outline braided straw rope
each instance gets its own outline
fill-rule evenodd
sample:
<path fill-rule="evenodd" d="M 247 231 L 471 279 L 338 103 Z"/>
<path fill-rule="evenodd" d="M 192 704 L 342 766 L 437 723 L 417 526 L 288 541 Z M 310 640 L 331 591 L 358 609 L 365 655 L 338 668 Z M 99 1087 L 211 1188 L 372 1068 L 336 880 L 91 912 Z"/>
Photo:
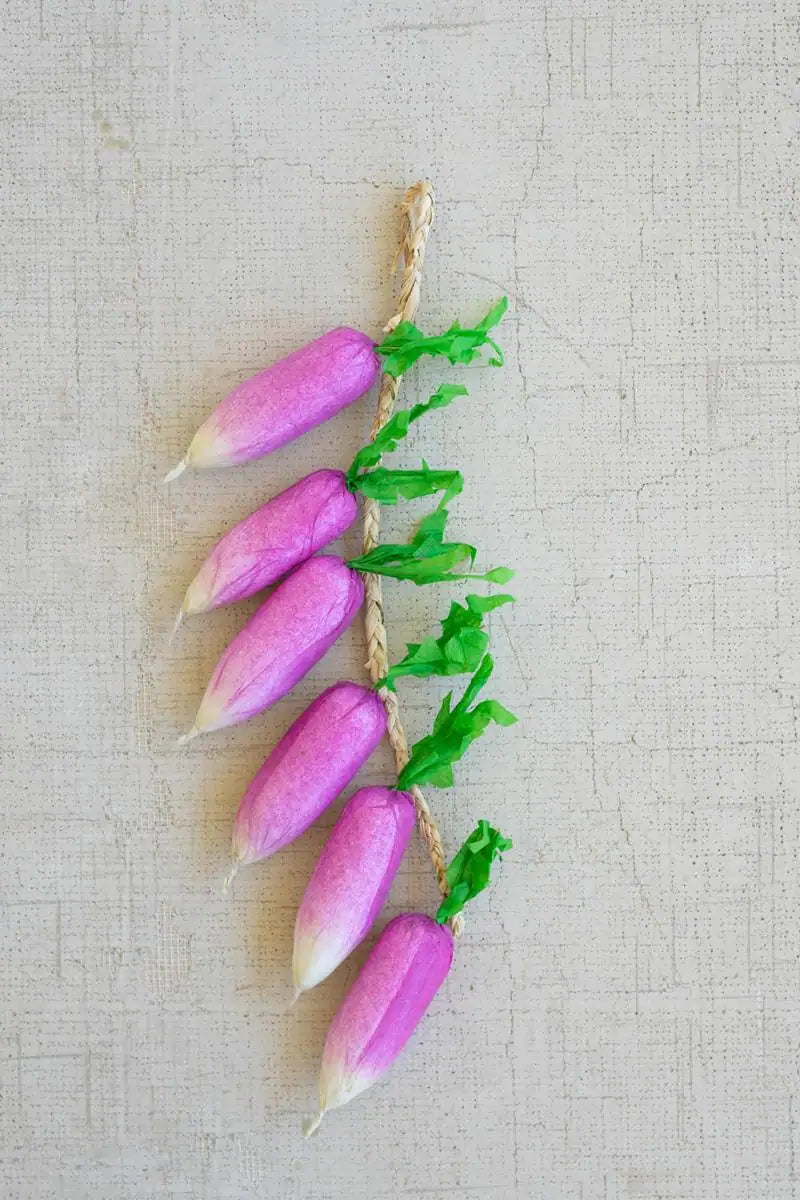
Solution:
<path fill-rule="evenodd" d="M 434 217 L 434 193 L 430 183 L 423 181 L 413 184 L 407 191 L 402 204 L 402 238 L 398 258 L 402 257 L 403 270 L 398 309 L 385 328 L 389 332 L 403 321 L 413 321 L 419 305 L 422 271 L 427 240 Z M 368 656 L 366 665 L 373 683 L 386 676 L 389 666 L 386 629 L 383 612 L 381 578 L 373 574 L 365 574 L 365 626 Z M 445 856 L 440 833 L 423 793 L 416 785 L 410 789 L 415 806 L 419 830 L 429 852 L 439 890 L 444 898 L 448 893 Z M 399 773 L 409 760 L 408 744 L 400 717 L 397 694 L 383 687 L 379 692 L 388 715 L 388 735 Z M 393 414 L 400 380 L 383 373 L 380 386 L 377 409 L 370 435 L 372 441 Z M 375 499 L 365 498 L 363 509 L 363 552 L 367 553 L 377 546 L 380 532 L 380 505 Z M 459 913 L 450 922 L 453 934 L 458 937 L 464 924 Z"/>

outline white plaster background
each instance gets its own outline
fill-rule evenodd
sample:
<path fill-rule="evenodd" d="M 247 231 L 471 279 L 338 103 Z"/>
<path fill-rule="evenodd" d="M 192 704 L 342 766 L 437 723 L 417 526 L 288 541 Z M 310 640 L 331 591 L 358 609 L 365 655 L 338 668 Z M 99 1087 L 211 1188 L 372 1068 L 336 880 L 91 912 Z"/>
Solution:
<path fill-rule="evenodd" d="M 10 0 L 2 24 L 3 559 L 0 629 L 3 645 L 0 1193 L 10 1199 L 194 1200 L 491 1197 L 503 1200 L 784 1200 L 798 1195 L 798 864 L 798 448 L 798 8 L 787 0 L 356 0 L 295 5 L 266 0 Z M 193 622 L 168 649 L 165 634 L 186 582 L 212 540 L 233 521 L 315 465 L 345 465 L 369 428 L 371 398 L 266 461 L 159 485 L 196 425 L 233 382 L 336 323 L 376 332 L 392 310 L 390 271 L 401 191 L 427 173 L 439 191 L 420 318 L 430 329 L 509 294 L 506 372 L 469 370 L 472 398 L 419 428 L 406 453 L 467 472 L 456 527 L 480 541 L 484 561 L 516 564 L 518 606 L 495 617 L 496 693 L 522 716 L 516 730 L 489 732 L 435 804 L 449 850 L 486 814 L 516 840 L 492 890 L 473 905 L 455 968 L 414 1043 L 385 1084 L 330 1119 L 314 1143 L 300 1141 L 326 1025 L 361 956 L 290 1013 L 287 971 L 294 908 L 326 831 L 323 826 L 221 895 L 231 819 L 243 786 L 281 730 L 326 683 L 362 670 L 358 628 L 268 717 L 175 751 L 217 655 L 252 605 Z M 387 601 L 393 648 L 427 630 L 448 596 L 390 584 Z M 434 903 L 428 865 L 415 844 L 387 911 Z M 424 684 L 403 689 L 411 736 L 424 732 L 440 692 Z M 424 395 L 442 376 L 432 363 L 410 376 L 407 399 Z M 362 778 L 385 781 L 389 759 L 378 756 Z"/>

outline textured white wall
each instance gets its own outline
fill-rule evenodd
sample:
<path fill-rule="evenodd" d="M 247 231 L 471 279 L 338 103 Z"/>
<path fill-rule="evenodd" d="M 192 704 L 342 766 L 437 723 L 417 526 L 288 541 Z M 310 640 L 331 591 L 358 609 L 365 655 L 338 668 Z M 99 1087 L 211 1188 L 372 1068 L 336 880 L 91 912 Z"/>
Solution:
<path fill-rule="evenodd" d="M 797 1195 L 798 1128 L 798 598 L 798 20 L 790 0 L 374 0 L 367 2 L 13 0 L 2 10 L 2 280 L 5 320 L 2 629 L 4 648 L 0 1191 L 8 1198 L 430 1200 L 444 1196 L 566 1200 L 786 1200 Z M 420 428 L 407 453 L 467 472 L 457 523 L 495 561 L 517 564 L 519 605 L 495 616 L 496 693 L 523 717 L 516 730 L 489 733 L 435 804 L 451 851 L 480 815 L 493 817 L 516 840 L 492 890 L 474 904 L 454 971 L 412 1047 L 384 1085 L 329 1120 L 314 1143 L 299 1140 L 300 1116 L 311 1109 L 323 1031 L 361 956 L 290 1013 L 287 971 L 294 909 L 326 829 L 317 830 L 221 896 L 231 818 L 243 786 L 279 732 L 326 683 L 362 671 L 359 629 L 266 718 L 175 751 L 218 653 L 245 616 L 242 607 L 191 624 L 170 649 L 165 634 L 187 579 L 216 534 L 313 465 L 345 464 L 369 428 L 371 399 L 258 465 L 159 484 L 196 425 L 234 381 L 337 322 L 377 331 L 392 309 L 390 271 L 401 191 L 422 173 L 435 180 L 440 203 L 427 266 L 421 320 L 432 328 L 509 293 L 505 373 L 470 370 L 471 400 Z M 388 586 L 393 649 L 427 630 L 447 594 Z M 388 910 L 434 903 L 430 870 L 415 844 Z M 420 735 L 434 712 L 436 688 L 404 688 L 410 733 Z M 422 396 L 442 376 L 432 364 L 412 375 L 406 397 Z M 378 756 L 362 778 L 386 780 L 389 758 Z"/>

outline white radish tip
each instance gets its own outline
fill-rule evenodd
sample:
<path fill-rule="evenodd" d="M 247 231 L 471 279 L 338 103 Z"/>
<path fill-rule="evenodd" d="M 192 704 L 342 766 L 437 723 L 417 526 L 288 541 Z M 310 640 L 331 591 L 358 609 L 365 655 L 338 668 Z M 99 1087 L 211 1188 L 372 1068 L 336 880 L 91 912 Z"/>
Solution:
<path fill-rule="evenodd" d="M 188 465 L 188 460 L 184 457 L 175 467 L 166 474 L 163 480 L 164 485 L 168 484 L 180 476 L 186 469 Z"/>
<path fill-rule="evenodd" d="M 319 1128 L 322 1122 L 325 1110 L 321 1110 L 314 1118 L 305 1118 L 302 1123 L 302 1127 L 303 1137 L 307 1140 L 315 1134 Z"/>
<path fill-rule="evenodd" d="M 238 872 L 240 864 L 240 859 L 235 859 L 229 872 L 225 879 L 223 886 L 223 894 L 227 895 L 229 889 Z"/>
<path fill-rule="evenodd" d="M 295 985 L 293 998 L 291 1003 L 290 1008 L 293 1008 L 302 994 L 303 994 L 303 989 L 300 987 Z"/>
<path fill-rule="evenodd" d="M 175 743 L 176 747 L 182 746 L 197 737 L 201 731 L 194 724 L 189 731 L 178 738 Z"/>
<path fill-rule="evenodd" d="M 168 641 L 168 645 L 172 644 L 177 633 L 183 621 L 185 615 L 185 611 L 183 607 L 181 607 L 173 625 Z"/>

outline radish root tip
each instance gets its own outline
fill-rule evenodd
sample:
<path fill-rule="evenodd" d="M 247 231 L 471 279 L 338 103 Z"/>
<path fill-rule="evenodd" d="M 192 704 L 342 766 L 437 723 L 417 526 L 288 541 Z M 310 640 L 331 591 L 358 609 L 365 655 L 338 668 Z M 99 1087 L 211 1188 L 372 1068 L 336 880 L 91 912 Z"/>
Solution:
<path fill-rule="evenodd" d="M 305 1118 L 302 1124 L 303 1137 L 307 1140 L 315 1134 L 319 1128 L 323 1119 L 324 1113 L 323 1109 L 313 1118 Z"/>
<path fill-rule="evenodd" d="M 184 457 L 179 463 L 166 474 L 163 480 L 163 484 L 168 484 L 180 476 L 186 469 L 188 465 L 188 460 Z"/>

